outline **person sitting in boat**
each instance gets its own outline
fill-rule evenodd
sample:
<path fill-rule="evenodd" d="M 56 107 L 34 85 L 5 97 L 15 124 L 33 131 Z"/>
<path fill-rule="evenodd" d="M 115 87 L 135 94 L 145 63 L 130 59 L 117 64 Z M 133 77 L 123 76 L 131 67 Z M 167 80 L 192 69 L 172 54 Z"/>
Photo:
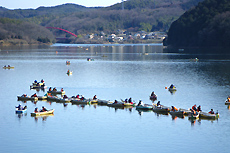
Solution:
<path fill-rule="evenodd" d="M 230 102 L 230 94 L 227 98 L 227 102 Z"/>
<path fill-rule="evenodd" d="M 37 97 L 37 94 L 35 93 L 30 97 Z"/>
<path fill-rule="evenodd" d="M 63 99 L 67 99 L 68 98 L 66 94 L 65 96 L 64 94 Z"/>
<path fill-rule="evenodd" d="M 132 103 L 132 98 L 130 97 L 128 101 L 128 103 Z"/>
<path fill-rule="evenodd" d="M 170 106 L 172 107 L 171 111 L 175 111 L 174 112 L 179 110 L 174 106 Z"/>
<path fill-rule="evenodd" d="M 38 112 L 38 108 L 36 107 L 34 111 L 36 114 Z"/>
<path fill-rule="evenodd" d="M 158 101 L 157 104 L 157 106 L 161 106 L 160 101 Z"/>
<path fill-rule="evenodd" d="M 22 97 L 27 97 L 27 94 L 23 94 Z"/>
<path fill-rule="evenodd" d="M 207 112 L 209 113 L 212 114 L 216 114 L 215 113 L 212 108 L 211 111 Z"/>
<path fill-rule="evenodd" d="M 175 88 L 175 87 L 172 83 L 169 88 Z"/>
<path fill-rule="evenodd" d="M 75 97 L 79 99 L 80 99 L 80 95 L 79 94 Z"/>
<path fill-rule="evenodd" d="M 198 113 L 199 112 L 202 111 L 201 108 L 200 104 L 197 108 Z"/>
<path fill-rule="evenodd" d="M 139 100 L 138 106 L 144 106 L 144 102 L 143 104 L 142 100 Z"/>
<path fill-rule="evenodd" d="M 61 88 L 61 92 L 65 91 L 63 90 L 65 89 Z"/>
<path fill-rule="evenodd" d="M 7 66 L 10 67 L 10 65 Z"/>
<path fill-rule="evenodd" d="M 24 105 L 23 110 L 27 109 L 27 106 L 25 106 Z"/>
<path fill-rule="evenodd" d="M 155 98 L 156 97 L 156 93 L 155 95 L 154 90 L 151 94 L 151 97 Z"/>
<path fill-rule="evenodd" d="M 192 105 L 192 109 L 195 111 L 197 111 L 196 103 L 193 107 Z"/>
<path fill-rule="evenodd" d="M 49 111 L 45 108 L 47 107 L 42 106 L 42 108 L 41 112 Z"/>
<path fill-rule="evenodd" d="M 42 78 L 41 83 L 44 83 L 44 80 Z"/>
<path fill-rule="evenodd" d="M 49 91 L 52 91 L 52 88 L 50 86 Z"/>
<path fill-rule="evenodd" d="M 116 100 L 115 99 L 114 104 L 117 104 L 119 102 Z"/>
<path fill-rule="evenodd" d="M 4 67 L 6 68 L 6 64 Z"/>
<path fill-rule="evenodd" d="M 93 100 L 96 100 L 97 98 L 96 94 L 95 96 L 94 94 Z"/>
<path fill-rule="evenodd" d="M 191 109 L 190 110 L 192 115 L 197 115 L 197 112 L 195 110 Z"/>
<path fill-rule="evenodd" d="M 18 108 L 18 110 L 23 110 L 23 108 L 20 103 L 16 108 Z"/>
<path fill-rule="evenodd" d="M 35 80 L 34 83 L 37 83 L 37 80 Z"/>
<path fill-rule="evenodd" d="M 85 98 L 83 94 L 81 98 L 79 99 L 84 100 L 85 100 Z"/>
<path fill-rule="evenodd" d="M 57 91 L 56 86 L 55 88 L 54 86 L 53 91 Z"/>

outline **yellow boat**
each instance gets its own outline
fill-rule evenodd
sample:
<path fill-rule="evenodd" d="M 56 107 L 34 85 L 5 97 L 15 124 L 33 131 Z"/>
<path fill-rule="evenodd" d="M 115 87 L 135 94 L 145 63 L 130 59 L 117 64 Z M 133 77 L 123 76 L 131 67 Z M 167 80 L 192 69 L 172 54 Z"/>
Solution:
<path fill-rule="evenodd" d="M 93 103 L 98 103 L 98 100 L 96 99 L 92 100 L 94 99 L 90 100 L 91 105 Z"/>
<path fill-rule="evenodd" d="M 31 113 L 31 116 L 40 116 L 44 115 L 53 114 L 54 110 L 55 109 L 51 109 L 45 112 L 40 112 L 34 113 L 36 112 Z"/>
<path fill-rule="evenodd" d="M 14 66 L 9 66 L 11 67 L 6 66 L 6 68 L 4 65 L 3 69 L 14 69 Z"/>

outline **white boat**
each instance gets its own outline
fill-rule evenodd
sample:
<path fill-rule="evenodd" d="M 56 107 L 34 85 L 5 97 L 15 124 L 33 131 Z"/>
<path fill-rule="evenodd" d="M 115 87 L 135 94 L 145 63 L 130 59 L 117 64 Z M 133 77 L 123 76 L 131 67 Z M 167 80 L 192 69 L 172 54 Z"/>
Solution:
<path fill-rule="evenodd" d="M 171 110 L 167 107 L 165 107 L 161 105 L 159 106 L 154 105 L 153 107 L 153 111 L 158 112 L 167 113 Z"/>
<path fill-rule="evenodd" d="M 102 100 L 98 99 L 97 101 L 98 105 L 107 105 L 113 103 L 112 101 L 106 100 Z"/>
<path fill-rule="evenodd" d="M 204 119 L 213 119 L 214 120 L 219 118 L 219 113 L 212 114 L 204 112 L 200 112 L 199 114 L 199 118 Z"/>
<path fill-rule="evenodd" d="M 86 99 L 82 100 L 77 98 L 73 98 L 70 102 L 73 104 L 89 104 L 90 100 L 88 99 Z"/>

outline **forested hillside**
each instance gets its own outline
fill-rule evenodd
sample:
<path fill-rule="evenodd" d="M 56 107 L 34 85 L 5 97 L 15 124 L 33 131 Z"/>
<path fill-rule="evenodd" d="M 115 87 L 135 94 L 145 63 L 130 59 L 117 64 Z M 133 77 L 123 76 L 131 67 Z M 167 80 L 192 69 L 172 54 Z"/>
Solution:
<path fill-rule="evenodd" d="M 0 17 L 15 19 L 32 23 L 46 27 L 57 27 L 65 29 L 78 35 L 99 34 L 103 31 L 104 33 L 111 34 L 120 29 L 130 32 L 144 31 L 148 32 L 155 31 L 160 31 L 167 32 L 172 22 L 179 18 L 180 15 L 190 8 L 194 6 L 199 2 L 204 0 L 129 0 L 124 2 L 124 10 L 122 10 L 121 3 L 116 4 L 109 7 L 103 7 L 89 8 L 82 6 L 74 4 L 66 4 L 58 6 L 50 7 L 40 7 L 36 9 L 24 9 L 9 10 L 9 9 L 0 7 Z M 51 30 L 58 37 L 63 35 L 63 32 Z"/>
<path fill-rule="evenodd" d="M 0 18 L 0 44 L 4 43 L 9 44 L 28 44 L 47 43 L 51 43 L 55 42 L 55 39 L 53 35 L 50 31 L 43 27 L 39 25 L 33 23 L 25 22 L 20 20 L 5 18 Z"/>
<path fill-rule="evenodd" d="M 194 9 L 190 10 L 185 13 L 177 20 L 172 24 L 169 30 L 168 35 L 167 44 L 172 46 L 179 47 L 191 47 L 197 46 L 202 47 L 213 47 L 211 46 L 220 47 L 230 47 L 230 42 L 229 44 L 230 36 L 230 0 L 205 0 L 204 2 L 200 2 Z"/>

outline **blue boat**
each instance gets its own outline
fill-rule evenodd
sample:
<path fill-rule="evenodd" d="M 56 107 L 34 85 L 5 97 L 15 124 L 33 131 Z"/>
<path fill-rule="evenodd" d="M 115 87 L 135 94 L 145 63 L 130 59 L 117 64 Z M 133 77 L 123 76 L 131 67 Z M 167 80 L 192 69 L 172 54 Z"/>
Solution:
<path fill-rule="evenodd" d="M 16 108 L 15 112 L 17 113 L 15 114 L 19 114 L 26 113 L 27 112 L 27 108 L 22 110 L 18 110 L 18 108 Z"/>

